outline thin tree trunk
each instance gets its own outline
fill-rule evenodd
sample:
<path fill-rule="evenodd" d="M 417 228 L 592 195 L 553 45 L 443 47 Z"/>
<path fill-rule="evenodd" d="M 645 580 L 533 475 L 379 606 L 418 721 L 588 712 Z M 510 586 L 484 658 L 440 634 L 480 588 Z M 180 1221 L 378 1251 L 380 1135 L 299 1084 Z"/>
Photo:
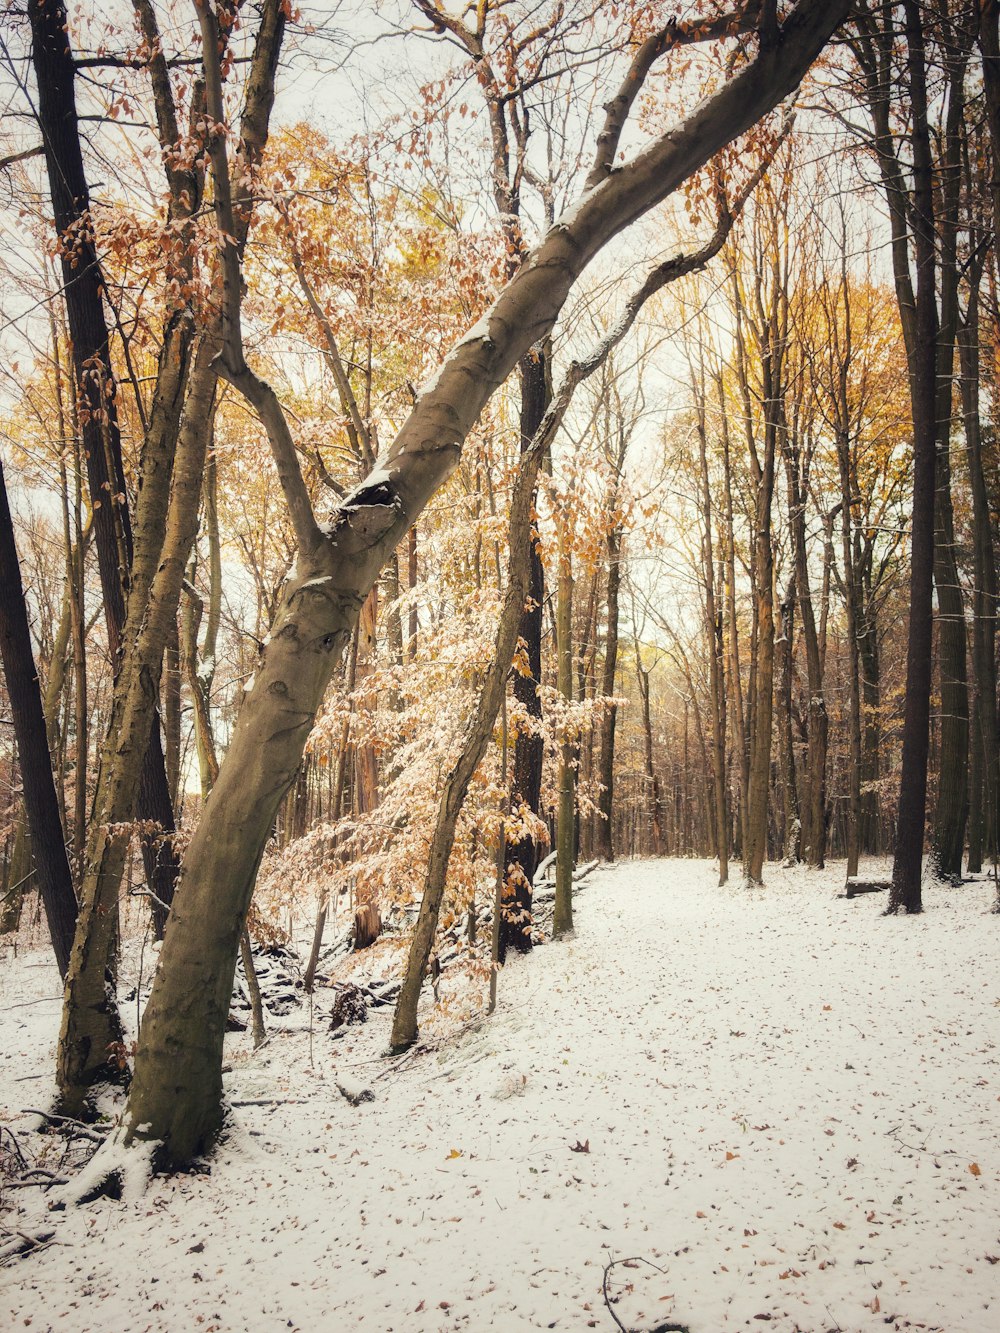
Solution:
<path fill-rule="evenodd" d="M 612 823 L 614 810 L 614 760 L 617 705 L 605 702 L 600 724 L 598 778 L 600 789 L 597 802 L 598 814 L 595 831 L 595 850 L 598 858 L 609 862 L 615 859 Z M 622 533 L 620 527 L 614 526 L 608 530 L 606 542 L 608 566 L 607 585 L 607 627 L 601 689 L 601 697 L 607 701 L 614 696 L 617 667 L 619 632 L 619 599 Z"/>
<path fill-rule="evenodd" d="M 811 867 L 822 868 L 825 860 L 826 826 L 826 772 L 828 741 L 828 719 L 823 687 L 823 654 L 813 605 L 806 540 L 806 488 L 800 446 L 795 430 L 783 430 L 788 493 L 789 519 L 796 574 L 795 589 L 806 654 L 808 693 L 808 738 L 806 764 L 805 797 L 802 810 L 801 847 L 805 861 Z"/>
<path fill-rule="evenodd" d="M 417 1011 L 420 992 L 430 956 L 446 882 L 455 829 L 469 786 L 486 750 L 503 698 L 510 666 L 517 644 L 519 626 L 529 579 L 530 535 L 534 488 L 540 460 L 540 449 L 524 454 L 512 498 L 509 528 L 508 583 L 500 613 L 492 660 L 487 667 L 477 703 L 468 723 L 462 747 L 445 780 L 431 842 L 420 910 L 410 947 L 404 979 L 395 1010 L 391 1041 L 392 1050 L 405 1049 L 414 1043 L 418 1032 Z"/>
<path fill-rule="evenodd" d="M 572 891 L 575 845 L 575 745 L 570 723 L 567 718 L 563 724 L 560 742 L 557 788 L 558 795 L 556 837 L 556 888 L 553 938 L 559 938 L 573 931 Z M 573 704 L 573 640 L 572 631 L 573 581 L 570 535 L 566 530 L 571 518 L 565 507 L 560 519 L 556 619 L 557 641 L 557 688 L 566 705 Z"/>
<path fill-rule="evenodd" d="M 848 658 L 848 726 L 849 748 L 847 839 L 847 878 L 858 874 L 862 812 L 861 778 L 862 774 L 861 672 L 858 629 L 857 598 L 858 583 L 854 566 L 852 534 L 852 500 L 850 466 L 850 442 L 845 430 L 837 430 L 837 449 L 842 498 L 841 515 L 842 551 Z M 847 407 L 845 392 L 841 401 Z M 843 382 L 846 389 L 846 369 Z"/>
<path fill-rule="evenodd" d="M 660 786 L 654 763 L 650 702 L 649 673 L 642 665 L 640 645 L 637 638 L 634 643 L 637 679 L 640 697 L 643 731 L 643 750 L 644 770 L 647 786 L 650 817 L 653 839 L 653 851 L 656 856 L 663 854 L 664 840 L 660 802 Z"/>
<path fill-rule="evenodd" d="M 746 729 L 746 718 L 740 662 L 738 617 L 736 600 L 735 539 L 730 440 L 724 385 L 720 374 L 716 379 L 720 413 L 724 488 L 724 567 L 726 575 L 724 593 L 725 619 L 728 632 L 728 678 L 732 693 L 732 713 L 735 746 L 738 758 L 739 784 L 738 819 L 740 856 L 746 843 L 747 813 L 747 794 L 749 783 L 749 747 Z"/>
<path fill-rule="evenodd" d="M 780 605 L 780 631 L 776 644 L 778 680 L 777 735 L 778 763 L 782 796 L 783 824 L 783 867 L 791 867 L 799 863 L 801 826 L 792 735 L 792 669 L 796 572 L 794 568 Z"/>
<path fill-rule="evenodd" d="M 108 1049 L 121 1043 L 121 1025 L 106 976 L 116 917 L 115 908 L 125 864 L 140 772 L 157 703 L 164 642 L 176 610 L 188 556 L 196 534 L 206 441 L 204 421 L 216 374 L 209 368 L 214 349 L 203 344 L 192 379 L 191 394 L 174 465 L 170 521 L 161 552 L 161 563 L 142 608 L 131 599 L 132 614 L 140 622 L 137 630 L 126 629 L 127 654 L 120 667 L 107 740 L 101 754 L 81 894 L 79 923 L 67 980 L 57 1066 L 59 1088 L 69 1113 L 77 1113 L 89 1086 L 104 1079 L 121 1077 L 120 1060 L 109 1061 Z M 139 540 L 146 538 L 140 522 Z"/>
<path fill-rule="evenodd" d="M 713 831 L 714 853 L 719 862 L 719 887 L 728 884 L 729 822 L 726 776 L 726 735 L 725 666 L 722 610 L 717 608 L 713 540 L 713 511 L 707 453 L 707 431 L 704 374 L 696 385 L 697 416 L 701 493 L 702 540 L 701 544 L 705 631 L 709 662 L 709 679 L 711 722 L 711 758 L 714 799 L 714 826 Z"/>

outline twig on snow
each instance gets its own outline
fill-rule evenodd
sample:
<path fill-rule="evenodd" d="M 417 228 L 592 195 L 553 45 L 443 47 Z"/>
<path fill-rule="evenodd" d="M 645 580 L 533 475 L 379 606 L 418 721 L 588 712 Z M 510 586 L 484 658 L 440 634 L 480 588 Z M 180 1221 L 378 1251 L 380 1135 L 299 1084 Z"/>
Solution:
<path fill-rule="evenodd" d="M 9 1188 L 16 1189 L 35 1186 L 44 1187 L 50 1187 L 55 1185 L 68 1183 L 68 1179 L 44 1168 L 35 1167 L 24 1172 L 21 1178 L 9 1183 Z M 39 1177 L 34 1179 L 29 1177 Z"/>
<path fill-rule="evenodd" d="M 107 1130 L 100 1131 L 75 1119 L 59 1115 L 36 1108 L 22 1108 L 22 1114 L 34 1114 L 49 1122 L 65 1133 L 91 1140 L 98 1143 L 104 1143 Z"/>
<path fill-rule="evenodd" d="M 605 1266 L 602 1284 L 603 1299 L 608 1311 L 618 1328 L 624 1333 L 630 1333 L 614 1311 L 612 1307 L 608 1286 L 611 1272 L 618 1265 L 633 1267 L 643 1263 L 661 1273 L 666 1271 L 643 1256 L 633 1256 L 625 1259 L 613 1259 Z M 688 1326 L 674 1323 L 663 1323 L 655 1326 L 651 1333 L 690 1333 Z"/>

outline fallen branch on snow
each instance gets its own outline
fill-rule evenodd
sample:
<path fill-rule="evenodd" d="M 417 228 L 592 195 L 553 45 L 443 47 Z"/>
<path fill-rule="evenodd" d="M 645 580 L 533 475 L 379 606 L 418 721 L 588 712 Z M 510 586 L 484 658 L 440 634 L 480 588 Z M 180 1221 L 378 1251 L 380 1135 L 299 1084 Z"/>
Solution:
<path fill-rule="evenodd" d="M 639 1333 L 627 1329 L 613 1309 L 608 1287 L 610 1273 L 616 1266 L 635 1267 L 642 1263 L 663 1273 L 663 1269 L 641 1256 L 634 1256 L 626 1259 L 612 1260 L 605 1266 L 602 1285 L 603 1298 L 608 1311 L 618 1328 L 624 1333 Z M 674 1323 L 662 1323 L 654 1326 L 648 1333 L 690 1333 L 688 1326 Z"/>

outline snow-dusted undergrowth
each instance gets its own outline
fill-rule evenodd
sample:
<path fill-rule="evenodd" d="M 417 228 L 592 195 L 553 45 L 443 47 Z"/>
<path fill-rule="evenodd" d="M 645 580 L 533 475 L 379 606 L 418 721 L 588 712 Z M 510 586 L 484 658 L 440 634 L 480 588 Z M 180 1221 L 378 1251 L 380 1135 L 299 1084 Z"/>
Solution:
<path fill-rule="evenodd" d="M 3 1229 L 55 1232 L 51 1246 L 0 1270 L 0 1328 L 112 1333 L 302 1330 L 615 1329 L 601 1292 L 607 1264 L 620 1259 L 606 1279 L 620 1326 L 643 1331 L 675 1322 L 700 1333 L 736 1328 L 866 1333 L 887 1327 L 990 1333 L 1000 1327 L 1000 1114 L 998 930 L 987 885 L 930 891 L 922 918 L 883 918 L 881 897 L 842 900 L 843 866 L 819 874 L 768 867 L 765 890 L 718 890 L 706 862 L 625 864 L 592 876 L 577 901 L 577 938 L 517 961 L 501 975 L 499 1014 L 475 1031 L 396 1061 L 383 1061 L 390 1011 L 333 1041 L 317 1017 L 310 1063 L 306 1013 L 294 1013 L 255 1057 L 237 1036 L 227 1083 L 238 1120 L 206 1175 L 155 1181 L 144 1199 L 46 1213 L 45 1190 L 5 1191 Z M 40 953 L 7 960 L 0 971 L 3 1120 L 34 1155 L 42 1141 L 18 1108 L 45 1103 L 58 1017 L 56 976 Z M 343 1079 L 370 1082 L 377 1100 L 353 1108 L 335 1089 Z"/>

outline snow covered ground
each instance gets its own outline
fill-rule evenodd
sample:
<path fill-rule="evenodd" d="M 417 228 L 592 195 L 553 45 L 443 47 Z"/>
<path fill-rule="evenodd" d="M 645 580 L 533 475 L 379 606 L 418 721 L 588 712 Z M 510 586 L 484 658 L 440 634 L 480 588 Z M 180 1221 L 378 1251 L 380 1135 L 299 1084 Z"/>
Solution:
<path fill-rule="evenodd" d="M 994 1333 L 1000 1328 L 1000 1113 L 998 919 L 986 884 L 929 891 L 922 918 L 884 918 L 884 897 L 842 899 L 843 865 L 819 874 L 768 867 L 764 891 L 718 890 L 707 862 L 627 863 L 589 877 L 576 900 L 577 937 L 517 960 L 500 976 L 500 1007 L 494 1019 L 397 1060 L 385 1060 L 389 1009 L 335 1041 L 326 1030 L 327 995 L 318 998 L 311 1044 L 304 1010 L 285 1017 L 257 1056 L 236 1036 L 227 1084 L 237 1120 L 206 1175 L 156 1180 L 144 1199 L 47 1213 L 44 1189 L 0 1190 L 2 1230 L 53 1230 L 53 1244 L 0 1270 L 0 1327 L 73 1333 L 392 1330 L 650 1329 L 686 1326 L 695 1333 L 741 1328 L 861 1333 L 888 1328 Z M 0 965 L 0 1117 L 27 1154 L 55 1168 L 60 1150 L 19 1108 L 46 1103 L 58 1016 L 56 973 L 40 951 Z M 370 1083 L 377 1100 L 353 1108 L 335 1090 L 344 1075 Z"/>

